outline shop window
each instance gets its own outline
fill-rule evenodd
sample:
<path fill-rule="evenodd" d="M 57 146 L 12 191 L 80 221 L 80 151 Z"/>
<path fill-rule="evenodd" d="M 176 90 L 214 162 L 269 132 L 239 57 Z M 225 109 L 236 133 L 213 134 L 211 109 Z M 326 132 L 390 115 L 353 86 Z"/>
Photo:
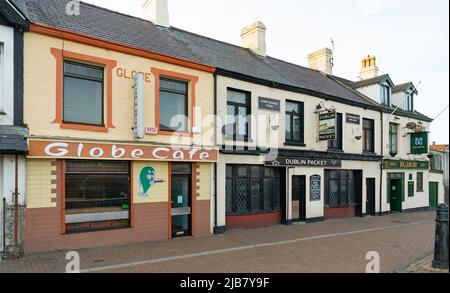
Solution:
<path fill-rule="evenodd" d="M 86 161 L 66 161 L 65 180 L 65 213 L 66 233 L 84 232 L 88 231 L 130 227 L 130 170 L 128 162 Z"/>
<path fill-rule="evenodd" d="M 381 85 L 382 100 L 381 103 L 389 107 L 391 106 L 391 91 L 390 87 L 385 85 Z"/>
<path fill-rule="evenodd" d="M 286 101 L 285 124 L 285 138 L 287 143 L 293 143 L 304 144 L 304 104 L 300 102 Z"/>
<path fill-rule="evenodd" d="M 188 132 L 188 115 L 189 117 L 188 108 L 188 83 L 186 82 L 176 80 L 172 80 L 165 78 L 161 78 L 159 85 L 159 126 L 162 131 L 169 131 Z"/>
<path fill-rule="evenodd" d="M 363 119 L 363 151 L 365 152 L 374 153 L 375 151 L 375 124 L 374 120 L 368 119 Z"/>
<path fill-rule="evenodd" d="M 280 177 L 279 170 L 274 168 L 267 168 L 259 166 L 228 165 L 226 169 L 226 209 L 227 215 L 252 214 L 252 213 L 276 211 L 280 210 L 280 193 L 279 189 L 280 183 Z"/>
<path fill-rule="evenodd" d="M 251 111 L 251 95 L 247 92 L 229 89 L 227 92 L 227 123 L 225 131 L 228 139 L 239 140 L 248 140 L 250 137 L 250 122 L 249 122 Z"/>
<path fill-rule="evenodd" d="M 103 103 L 104 81 L 104 72 L 103 68 L 69 61 L 64 61 L 64 68 L 63 101 L 63 119 L 65 123 L 74 123 L 101 126 L 103 126 Z"/>
<path fill-rule="evenodd" d="M 389 128 L 389 152 L 392 157 L 395 157 L 398 153 L 398 124 L 392 123 L 390 123 Z"/>
<path fill-rule="evenodd" d="M 359 192 L 357 187 L 358 183 L 355 172 L 354 171 L 340 170 L 330 170 L 325 172 L 325 207 L 333 207 L 348 206 L 356 204 L 358 200 L 357 199 L 356 193 Z"/>
<path fill-rule="evenodd" d="M 330 150 L 337 151 L 342 151 L 343 149 L 343 116 L 341 113 L 337 113 L 336 126 L 336 138 L 337 139 L 328 141 L 328 147 Z"/>
<path fill-rule="evenodd" d="M 424 173 L 422 172 L 418 172 L 417 175 L 417 192 L 423 192 L 424 190 Z"/>

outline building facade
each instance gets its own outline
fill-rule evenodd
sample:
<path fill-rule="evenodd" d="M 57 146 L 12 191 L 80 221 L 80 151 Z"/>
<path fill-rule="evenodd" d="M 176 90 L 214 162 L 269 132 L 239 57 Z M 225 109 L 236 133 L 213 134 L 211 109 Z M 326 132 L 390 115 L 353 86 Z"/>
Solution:
<path fill-rule="evenodd" d="M 0 254 L 4 253 L 5 257 L 21 255 L 23 240 L 23 220 L 26 176 L 25 169 L 25 156 L 28 150 L 26 139 L 28 133 L 23 121 L 23 74 L 23 31 L 27 29 L 28 24 L 25 18 L 16 7 L 7 1 L 2 1 L 0 5 Z"/>

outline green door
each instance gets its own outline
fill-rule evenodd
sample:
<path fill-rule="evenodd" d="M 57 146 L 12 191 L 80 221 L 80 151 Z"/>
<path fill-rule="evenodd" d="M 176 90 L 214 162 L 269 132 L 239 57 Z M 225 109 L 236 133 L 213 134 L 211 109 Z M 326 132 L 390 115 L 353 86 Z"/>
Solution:
<path fill-rule="evenodd" d="M 390 182 L 390 205 L 391 211 L 398 212 L 402 212 L 402 203 L 403 199 L 402 194 L 402 180 L 400 179 L 391 179 Z"/>
<path fill-rule="evenodd" d="M 429 182 L 429 207 L 433 209 L 437 208 L 438 200 L 438 189 L 439 183 L 437 182 Z"/>

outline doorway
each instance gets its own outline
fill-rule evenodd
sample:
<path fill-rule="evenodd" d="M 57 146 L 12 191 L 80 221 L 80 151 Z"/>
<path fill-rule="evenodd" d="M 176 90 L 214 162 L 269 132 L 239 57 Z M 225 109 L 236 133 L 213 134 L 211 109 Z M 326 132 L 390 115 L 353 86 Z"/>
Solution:
<path fill-rule="evenodd" d="M 292 179 L 292 222 L 306 222 L 306 176 L 293 176 Z"/>
<path fill-rule="evenodd" d="M 192 171 L 191 164 L 172 164 L 171 167 L 171 234 L 172 238 L 191 236 L 192 234 L 192 182 L 191 180 L 192 176 Z"/>
<path fill-rule="evenodd" d="M 438 191 L 439 183 L 437 182 L 429 182 L 429 208 L 434 209 L 436 209 L 438 204 Z"/>
<path fill-rule="evenodd" d="M 376 209 L 375 211 L 376 205 L 375 201 L 376 199 L 376 182 L 375 178 L 367 178 L 366 181 L 366 194 L 367 198 L 366 207 L 366 214 L 371 216 L 375 216 L 376 214 Z"/>
<path fill-rule="evenodd" d="M 390 210 L 393 212 L 402 212 L 403 192 L 403 180 L 399 179 L 390 179 L 389 193 L 390 205 Z"/>

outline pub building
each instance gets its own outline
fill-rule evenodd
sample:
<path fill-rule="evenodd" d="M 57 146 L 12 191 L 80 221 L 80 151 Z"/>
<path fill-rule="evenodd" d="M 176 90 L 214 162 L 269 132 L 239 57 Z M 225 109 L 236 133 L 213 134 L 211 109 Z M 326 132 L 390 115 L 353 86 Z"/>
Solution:
<path fill-rule="evenodd" d="M 182 58 L 154 53 L 151 43 L 165 24 L 161 22 L 159 27 L 150 22 L 153 6 L 146 6 L 143 12 L 147 20 L 130 17 L 81 2 L 81 16 L 73 17 L 66 14 L 66 1 L 24 1 L 26 8 L 24 13 L 31 23 L 24 37 L 24 119 L 29 128 L 27 167 L 25 226 L 25 253 L 44 251 L 166 240 L 178 237 L 208 235 L 212 233 L 211 223 L 213 167 L 219 156 L 214 144 L 214 135 L 204 135 L 208 131 L 214 132 L 214 126 L 202 124 L 203 118 L 214 114 L 213 79 L 214 67 Z"/>
<path fill-rule="evenodd" d="M 342 82 L 364 94 L 368 97 L 381 104 L 383 127 L 383 171 L 381 188 L 383 193 L 382 212 L 397 212 L 435 208 L 444 201 L 443 170 L 437 170 L 430 160 L 432 156 L 429 149 L 429 133 L 433 120 L 415 109 L 415 100 L 420 93 L 412 82 L 395 85 L 388 74 L 379 75 L 375 56 L 369 56 L 361 61 L 361 80 L 356 82 L 341 79 Z"/>

